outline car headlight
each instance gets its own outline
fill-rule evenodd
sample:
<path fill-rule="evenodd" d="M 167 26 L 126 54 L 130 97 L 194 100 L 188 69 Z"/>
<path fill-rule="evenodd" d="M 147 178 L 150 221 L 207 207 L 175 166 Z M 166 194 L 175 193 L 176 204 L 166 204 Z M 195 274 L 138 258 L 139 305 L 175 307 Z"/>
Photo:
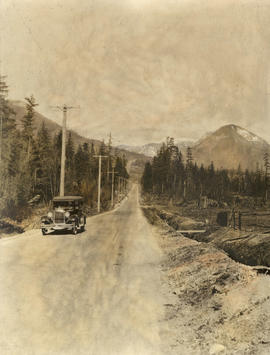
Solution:
<path fill-rule="evenodd" d="M 70 212 L 66 211 L 68 212 L 65 212 L 65 216 L 67 219 L 70 215 Z"/>
<path fill-rule="evenodd" d="M 52 212 L 48 212 L 47 216 L 50 218 L 54 217 L 53 216 L 53 213 Z"/>

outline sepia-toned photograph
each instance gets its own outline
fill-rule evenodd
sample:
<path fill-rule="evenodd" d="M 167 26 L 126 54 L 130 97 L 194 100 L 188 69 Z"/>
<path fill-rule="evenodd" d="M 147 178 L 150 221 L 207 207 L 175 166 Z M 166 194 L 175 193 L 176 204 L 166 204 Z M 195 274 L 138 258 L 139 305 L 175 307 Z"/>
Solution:
<path fill-rule="evenodd" d="M 0 355 L 270 355 L 270 0 L 1 0 L 0 5 Z"/>

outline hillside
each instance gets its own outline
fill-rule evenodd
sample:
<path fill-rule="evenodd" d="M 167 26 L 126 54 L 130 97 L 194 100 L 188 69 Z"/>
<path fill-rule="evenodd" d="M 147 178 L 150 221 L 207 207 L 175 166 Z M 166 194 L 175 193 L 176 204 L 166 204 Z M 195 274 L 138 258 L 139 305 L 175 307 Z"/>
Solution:
<path fill-rule="evenodd" d="M 213 161 L 216 168 L 233 168 L 237 169 L 240 163 L 242 169 L 256 170 L 258 163 L 260 167 L 264 164 L 263 159 L 264 153 L 270 150 L 270 145 L 263 139 L 249 131 L 237 125 L 232 124 L 221 127 L 213 133 L 209 133 L 195 143 L 191 140 L 176 140 L 176 143 L 185 158 L 186 147 L 192 146 L 194 160 L 199 164 L 203 164 L 207 167 Z M 129 161 L 139 161 L 142 163 L 146 162 L 149 158 L 155 156 L 163 143 L 149 143 L 141 146 L 121 145 L 113 148 L 117 154 L 125 154 Z M 38 130 L 44 121 L 51 135 L 53 135 L 61 130 L 61 126 L 57 123 L 36 111 L 34 126 Z M 21 120 L 25 113 L 24 103 L 19 101 L 11 101 L 10 105 L 16 113 L 16 119 L 19 129 L 21 126 Z M 99 147 L 102 141 L 86 138 L 74 131 L 70 130 L 74 142 L 76 146 L 86 142 L 90 144 L 94 143 L 95 147 Z"/>
<path fill-rule="evenodd" d="M 213 161 L 216 168 L 237 168 L 240 164 L 242 169 L 246 169 L 255 170 L 257 165 L 263 165 L 263 157 L 265 152 L 269 151 L 270 146 L 266 141 L 245 129 L 231 123 L 231 125 L 227 125 L 220 128 L 216 131 L 197 142 L 193 147 L 193 152 L 194 160 L 198 163 L 207 166 Z"/>
<path fill-rule="evenodd" d="M 37 130 L 40 128 L 43 122 L 45 123 L 48 130 L 51 135 L 53 135 L 61 130 L 61 126 L 57 123 L 41 114 L 37 111 L 35 113 L 34 126 Z M 9 101 L 10 105 L 15 112 L 16 114 L 16 120 L 18 127 L 19 128 L 20 128 L 22 119 L 25 114 L 25 107 L 23 102 L 19 101 Z M 92 141 L 95 145 L 99 145 L 101 143 L 100 141 L 86 138 L 83 137 L 77 133 L 71 130 L 72 137 L 76 145 L 82 144 L 85 142 L 92 143 Z"/>
<path fill-rule="evenodd" d="M 37 131 L 40 128 L 43 122 L 45 123 L 47 128 L 49 132 L 52 136 L 57 133 L 61 130 L 61 126 L 57 123 L 41 114 L 37 110 L 35 113 L 34 126 Z M 24 103 L 20 101 L 9 101 L 10 107 L 15 111 L 16 115 L 16 121 L 19 129 L 21 126 L 21 121 L 26 112 L 25 109 Z M 95 147 L 99 147 L 101 143 L 99 140 L 86 138 L 82 136 L 76 132 L 72 130 L 70 130 L 73 140 L 76 146 L 85 142 L 90 144 L 94 143 Z M 141 154 L 118 148 L 114 148 L 117 154 L 125 154 L 128 160 L 139 160 L 146 161 L 147 157 Z"/>

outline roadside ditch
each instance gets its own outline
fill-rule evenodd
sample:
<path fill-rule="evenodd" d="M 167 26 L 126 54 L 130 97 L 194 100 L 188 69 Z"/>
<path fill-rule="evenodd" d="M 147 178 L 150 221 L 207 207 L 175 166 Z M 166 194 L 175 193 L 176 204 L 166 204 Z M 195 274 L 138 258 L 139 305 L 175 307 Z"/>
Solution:
<path fill-rule="evenodd" d="M 165 311 L 165 317 L 164 321 L 168 327 L 168 332 L 161 334 L 165 345 L 169 341 L 169 347 L 164 347 L 164 354 L 172 355 L 181 354 L 236 354 L 261 355 L 270 353 L 270 340 L 269 336 L 270 322 L 270 280 L 268 276 L 260 274 L 252 267 L 245 265 L 234 260 L 223 250 L 213 243 L 211 235 L 220 232 L 216 226 L 209 226 L 202 222 L 197 222 L 190 218 L 179 216 L 152 206 L 142 206 L 143 213 L 157 231 L 156 235 L 164 256 L 161 266 L 164 292 L 170 294 L 170 302 L 164 305 Z M 186 233 L 182 230 L 198 230 L 199 228 L 207 231 L 201 235 Z"/>
<path fill-rule="evenodd" d="M 228 227 L 220 227 L 216 224 L 198 221 L 188 217 L 183 217 L 176 213 L 172 213 L 152 206 L 143 206 L 142 208 L 145 215 L 151 224 L 156 224 L 160 220 L 164 222 L 173 229 L 176 233 L 180 233 L 186 237 L 201 242 L 208 243 L 224 251 L 234 260 L 250 266 L 262 266 L 266 267 L 265 272 L 269 274 L 270 260 L 270 233 L 264 233 L 260 231 L 256 232 L 248 232 L 236 230 Z M 202 232 L 197 233 L 198 229 Z M 262 270 L 262 268 L 258 268 L 258 270 Z"/>

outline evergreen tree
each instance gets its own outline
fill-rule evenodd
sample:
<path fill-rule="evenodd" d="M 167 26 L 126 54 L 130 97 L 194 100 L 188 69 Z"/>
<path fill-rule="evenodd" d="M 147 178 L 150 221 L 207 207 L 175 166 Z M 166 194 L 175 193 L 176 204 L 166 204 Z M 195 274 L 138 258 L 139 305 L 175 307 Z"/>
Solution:
<path fill-rule="evenodd" d="M 75 171 L 76 179 L 78 186 L 80 186 L 85 176 L 85 166 L 84 153 L 81 145 L 79 145 L 77 151 L 75 155 L 74 164 L 75 162 Z"/>
<path fill-rule="evenodd" d="M 147 162 L 145 165 L 145 166 L 142 178 L 142 183 L 143 191 L 146 192 L 151 192 L 153 187 L 152 174 L 152 167 L 150 162 Z"/>
<path fill-rule="evenodd" d="M 30 96 L 25 98 L 26 102 L 26 113 L 23 118 L 22 120 L 23 128 L 22 133 L 22 137 L 25 143 L 27 155 L 27 159 L 29 162 L 30 157 L 31 149 L 33 145 L 34 137 L 34 121 L 35 107 L 39 105 L 35 102 L 35 99 L 32 94 L 31 98 Z"/>
<path fill-rule="evenodd" d="M 37 134 L 37 147 L 38 151 L 39 163 L 35 167 L 35 184 L 37 191 L 42 197 L 45 202 L 48 202 L 53 196 L 52 189 L 53 171 L 54 159 L 53 161 L 52 145 L 51 138 L 47 128 L 43 121 L 42 125 Z"/>
<path fill-rule="evenodd" d="M 270 167 L 269 156 L 268 152 L 265 152 L 264 155 L 263 160 L 264 158 L 265 175 L 265 199 L 267 202 L 268 196 L 269 180 L 269 169 Z"/>
<path fill-rule="evenodd" d="M 65 190 L 67 194 L 72 194 L 74 193 L 74 189 L 76 185 L 75 178 L 75 161 L 74 163 L 75 155 L 75 150 L 71 132 L 69 132 L 68 139 L 66 145 L 66 163 L 65 184 Z"/>

